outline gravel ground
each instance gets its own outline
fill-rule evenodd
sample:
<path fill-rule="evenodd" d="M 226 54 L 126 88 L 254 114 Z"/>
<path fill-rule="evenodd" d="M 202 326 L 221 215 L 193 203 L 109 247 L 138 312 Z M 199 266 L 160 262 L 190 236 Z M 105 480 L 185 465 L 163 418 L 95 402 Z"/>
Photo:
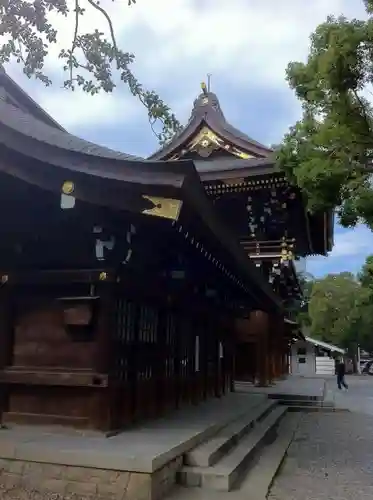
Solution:
<path fill-rule="evenodd" d="M 296 433 L 295 438 L 288 451 L 288 455 L 274 484 L 268 499 L 276 500 L 373 500 L 373 417 L 354 413 L 339 413 L 329 414 L 305 414 Z"/>

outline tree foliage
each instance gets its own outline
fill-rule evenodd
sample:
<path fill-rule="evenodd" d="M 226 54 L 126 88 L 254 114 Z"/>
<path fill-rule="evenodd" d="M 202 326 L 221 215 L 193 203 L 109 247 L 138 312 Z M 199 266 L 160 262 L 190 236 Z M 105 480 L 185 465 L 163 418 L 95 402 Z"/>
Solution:
<path fill-rule="evenodd" d="M 161 98 L 153 91 L 145 90 L 130 68 L 135 58 L 134 54 L 122 50 L 118 45 L 112 20 L 108 12 L 101 4 L 99 0 L 1 0 L 0 5 L 0 14 L 1 18 L 0 33 L 4 42 L 0 49 L 0 65 L 13 60 L 22 65 L 24 73 L 30 78 L 34 77 L 40 80 L 46 85 L 51 85 L 52 81 L 46 71 L 45 64 L 50 48 L 58 42 L 62 47 L 59 54 L 66 77 L 64 87 L 73 90 L 79 87 L 84 91 L 93 95 L 101 91 L 112 92 L 116 86 L 118 78 L 127 86 L 133 96 L 137 97 L 147 110 L 149 121 L 153 131 L 161 144 L 167 141 L 182 128 L 175 116 Z M 110 34 L 108 38 L 96 28 L 87 33 L 81 31 L 81 18 L 89 11 L 99 12 L 106 23 Z M 72 38 L 66 37 L 66 33 L 57 31 L 55 21 L 58 16 L 70 19 L 73 24 Z M 128 7 L 136 3 L 136 0 L 128 0 Z"/>
<path fill-rule="evenodd" d="M 368 15 L 368 19 L 362 20 L 330 17 L 312 33 L 310 51 L 306 62 L 291 62 L 287 69 L 287 80 L 303 106 L 303 117 L 287 133 L 277 153 L 278 164 L 296 184 L 305 192 L 310 210 L 314 211 L 336 208 L 342 225 L 351 227 L 361 220 L 373 228 L 373 192 L 372 188 L 373 156 L 373 110 L 371 105 L 373 74 L 373 0 L 367 0 L 365 4 Z"/>
<path fill-rule="evenodd" d="M 299 319 L 305 325 L 310 326 L 310 333 L 313 337 L 347 348 L 359 344 L 364 350 L 373 353 L 373 255 L 368 257 L 359 274 L 355 276 L 350 273 L 330 274 L 321 279 L 316 279 L 310 284 L 311 288 L 308 304 L 308 308 Z"/>
<path fill-rule="evenodd" d="M 344 336 L 346 330 L 351 321 L 351 314 L 355 305 L 355 298 L 358 292 L 359 284 L 353 275 L 349 273 L 342 273 L 337 275 L 328 275 L 321 280 L 316 280 L 313 286 L 309 304 L 309 314 L 311 321 L 311 334 L 316 336 L 326 341 L 336 344 L 340 343 Z"/>
<path fill-rule="evenodd" d="M 302 291 L 303 299 L 298 309 L 296 314 L 298 323 L 304 326 L 310 327 L 311 323 L 309 312 L 309 304 L 313 286 L 315 280 L 313 276 L 307 273 L 302 272 L 298 274 L 298 281 Z"/>

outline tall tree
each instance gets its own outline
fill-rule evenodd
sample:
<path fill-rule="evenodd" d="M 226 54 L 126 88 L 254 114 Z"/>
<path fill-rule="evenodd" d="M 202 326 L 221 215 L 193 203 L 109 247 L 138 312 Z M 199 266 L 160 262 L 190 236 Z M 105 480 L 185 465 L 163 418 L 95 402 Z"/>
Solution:
<path fill-rule="evenodd" d="M 279 165 L 288 175 L 305 193 L 311 210 L 328 209 L 337 208 L 342 226 L 351 227 L 362 219 L 373 229 L 373 192 L 372 188 L 373 156 L 373 110 L 369 101 L 372 95 L 370 89 L 373 79 L 373 0 L 365 0 L 367 19 L 363 20 L 330 17 L 312 33 L 310 52 L 306 62 L 291 62 L 287 69 L 287 80 L 301 102 L 303 109 L 303 117 L 287 133 L 277 154 Z"/>
<path fill-rule="evenodd" d="M 369 256 L 357 277 L 349 273 L 332 274 L 314 281 L 309 301 L 308 307 L 311 335 L 315 337 L 334 344 L 349 348 L 354 352 L 358 343 L 366 351 L 373 353 L 373 256 Z"/>
<path fill-rule="evenodd" d="M 161 144 L 168 140 L 181 129 L 180 124 L 170 109 L 156 93 L 145 89 L 135 76 L 131 69 L 135 56 L 119 47 L 112 19 L 100 0 L 0 0 L 0 34 L 5 41 L 0 48 L 0 65 L 13 60 L 22 65 L 24 73 L 30 78 L 34 77 L 40 80 L 46 85 L 50 85 L 52 81 L 46 71 L 45 64 L 50 48 L 58 42 L 62 47 L 59 54 L 61 65 L 66 73 L 65 87 L 72 90 L 78 87 L 89 94 L 95 94 L 101 91 L 110 92 L 114 90 L 118 78 L 126 85 L 133 96 L 137 97 L 146 109 L 151 127 Z M 81 18 L 91 12 L 99 13 L 108 27 L 109 38 L 96 26 L 88 33 L 81 31 Z M 67 18 L 73 27 L 71 40 L 64 31 L 57 30 L 58 17 Z M 136 0 L 127 0 L 129 6 L 136 3 Z"/>
<path fill-rule="evenodd" d="M 337 345 L 341 345 L 345 344 L 347 335 L 350 335 L 350 329 L 352 313 L 355 309 L 356 302 L 360 289 L 360 284 L 351 273 L 345 272 L 338 274 L 330 274 L 323 278 L 315 281 L 313 285 L 308 309 L 311 322 L 311 335 L 315 337 Z"/>
<path fill-rule="evenodd" d="M 358 278 L 361 284 L 361 291 L 352 320 L 354 333 L 357 341 L 366 351 L 373 353 L 373 255 L 367 257 L 365 262 L 358 276 Z"/>
<path fill-rule="evenodd" d="M 361 284 L 365 287 L 373 291 L 373 255 L 371 255 L 366 258 L 364 265 L 363 265 L 361 270 L 358 275 L 358 278 Z"/>
<path fill-rule="evenodd" d="M 309 304 L 315 279 L 311 274 L 307 273 L 299 273 L 298 276 L 299 283 L 302 290 L 303 298 L 298 309 L 297 314 L 297 320 L 300 325 L 308 327 L 311 325 L 311 319 L 309 315 Z"/>

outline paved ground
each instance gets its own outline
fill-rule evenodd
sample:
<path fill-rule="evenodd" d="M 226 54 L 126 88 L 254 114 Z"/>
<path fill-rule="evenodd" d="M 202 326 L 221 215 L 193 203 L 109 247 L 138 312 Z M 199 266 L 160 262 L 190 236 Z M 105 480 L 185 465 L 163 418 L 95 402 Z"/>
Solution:
<path fill-rule="evenodd" d="M 326 396 L 326 400 L 333 400 L 337 407 L 348 409 L 351 411 L 373 416 L 373 376 L 367 375 L 363 376 L 347 376 L 346 379 L 350 389 L 346 392 L 337 390 L 335 379 L 328 379 L 326 385 L 327 389 Z"/>
<path fill-rule="evenodd" d="M 288 378 L 277 382 L 273 386 L 265 388 L 252 386 L 253 384 L 246 382 L 235 382 L 235 387 L 237 392 L 242 392 L 259 393 L 271 395 L 291 395 L 295 397 L 298 396 L 310 396 L 320 398 L 324 397 L 325 383 L 325 377 L 316 377 L 318 376 L 311 377 L 289 376 Z"/>
<path fill-rule="evenodd" d="M 60 464 L 142 472 L 150 472 L 160 467 L 210 435 L 216 427 L 220 427 L 240 415 L 266 401 L 265 395 L 245 393 L 233 393 L 219 399 L 211 399 L 199 405 L 176 411 L 163 418 L 148 422 L 108 438 L 96 433 L 72 432 L 61 429 L 60 433 L 42 428 L 16 426 L 18 427 L 7 429 L 0 429 L 0 458 L 26 460 L 31 456 L 36 461 Z"/>
<path fill-rule="evenodd" d="M 275 481 L 269 496 L 269 500 L 372 500 L 373 493 L 373 417 L 355 413 L 338 413 L 330 414 L 314 413 L 305 415 L 293 442 L 288 451 L 288 456 L 278 477 Z"/>
<path fill-rule="evenodd" d="M 293 442 L 288 451 L 288 456 L 271 490 L 269 500 L 367 500 L 373 498 L 373 378 L 369 376 L 357 377 L 346 377 L 349 385 L 348 393 L 338 391 L 335 380 L 329 378 L 326 382 L 328 400 L 333 399 L 337 407 L 351 410 L 350 413 L 321 414 L 323 413 L 305 414 Z"/>
<path fill-rule="evenodd" d="M 304 413 L 293 442 L 288 451 L 288 455 L 271 489 L 269 500 L 373 500 L 373 377 L 367 376 L 359 377 L 351 376 L 346 378 L 350 387 L 348 392 L 338 392 L 335 376 L 325 380 L 319 377 L 310 379 L 291 377 L 271 391 L 282 392 L 285 387 L 290 394 L 315 395 L 321 391 L 321 387 L 325 385 L 325 392 L 328 400 L 333 400 L 339 408 L 349 409 L 351 412 L 333 413 Z M 196 489 L 191 491 L 187 489 L 176 494 L 171 500 L 250 500 L 258 500 L 255 491 L 241 496 L 242 492 L 220 493 Z"/>

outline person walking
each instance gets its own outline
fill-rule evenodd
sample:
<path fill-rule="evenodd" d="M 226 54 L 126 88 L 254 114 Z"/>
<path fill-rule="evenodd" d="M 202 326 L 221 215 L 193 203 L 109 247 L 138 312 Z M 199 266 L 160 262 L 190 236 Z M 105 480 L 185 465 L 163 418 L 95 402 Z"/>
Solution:
<path fill-rule="evenodd" d="M 343 361 L 339 359 L 337 360 L 336 369 L 337 381 L 338 389 L 341 390 L 343 386 L 346 390 L 348 389 L 348 385 L 345 380 L 345 365 Z"/>

